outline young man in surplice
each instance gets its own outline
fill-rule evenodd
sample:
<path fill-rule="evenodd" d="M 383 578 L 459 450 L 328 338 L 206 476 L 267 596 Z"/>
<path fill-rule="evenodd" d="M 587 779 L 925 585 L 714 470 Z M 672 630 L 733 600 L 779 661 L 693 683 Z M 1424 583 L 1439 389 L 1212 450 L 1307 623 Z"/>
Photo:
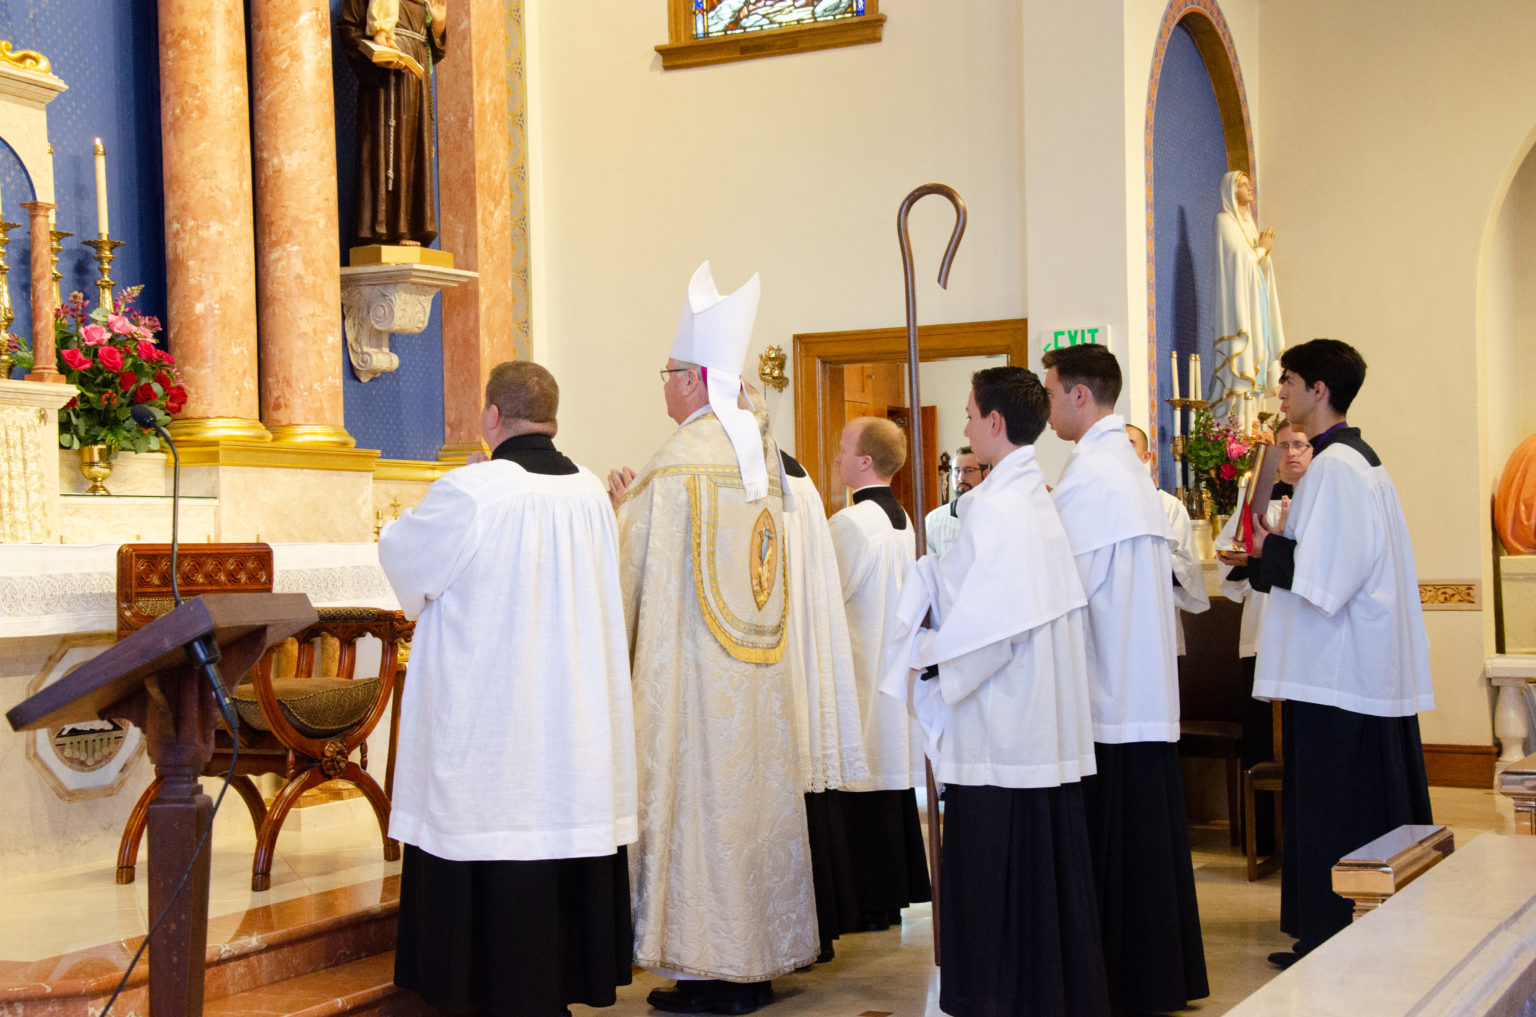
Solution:
<path fill-rule="evenodd" d="M 1052 494 L 1068 536 L 1087 599 L 1087 650 L 1097 774 L 1084 783 L 1111 1002 L 1118 1014 L 1174 1011 L 1209 993 L 1189 844 L 1177 742 L 1180 736 L 1170 527 L 1158 494 L 1126 435 L 1124 418 L 1113 411 L 1122 384 L 1119 363 L 1106 347 L 1088 344 L 1052 350 L 1043 355 L 1052 429 L 1076 445 Z"/>
<path fill-rule="evenodd" d="M 883 418 L 859 417 L 845 424 L 836 458 L 841 480 L 852 492 L 850 505 L 832 516 L 830 524 L 851 641 L 869 778 L 846 783 L 836 797 L 848 831 L 847 843 L 860 904 L 856 931 L 877 931 L 901 922 L 901 911 L 911 903 L 930 901 L 931 890 L 914 787 L 918 779 L 916 730 L 906 709 L 897 701 L 878 694 L 882 655 L 905 572 L 915 558 L 916 540 L 912 523 L 890 489 L 891 479 L 906 461 L 905 435 L 896 424 Z"/>

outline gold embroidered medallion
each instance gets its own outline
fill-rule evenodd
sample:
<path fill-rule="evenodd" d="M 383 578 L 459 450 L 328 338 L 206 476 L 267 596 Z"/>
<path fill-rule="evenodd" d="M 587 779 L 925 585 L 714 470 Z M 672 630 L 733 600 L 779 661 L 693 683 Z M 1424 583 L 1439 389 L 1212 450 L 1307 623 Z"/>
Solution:
<path fill-rule="evenodd" d="M 752 551 L 751 587 L 755 603 L 760 611 L 765 607 L 772 593 L 776 574 L 778 557 L 777 536 L 772 518 L 768 510 L 764 508 L 753 527 L 752 536 L 754 544 Z"/>

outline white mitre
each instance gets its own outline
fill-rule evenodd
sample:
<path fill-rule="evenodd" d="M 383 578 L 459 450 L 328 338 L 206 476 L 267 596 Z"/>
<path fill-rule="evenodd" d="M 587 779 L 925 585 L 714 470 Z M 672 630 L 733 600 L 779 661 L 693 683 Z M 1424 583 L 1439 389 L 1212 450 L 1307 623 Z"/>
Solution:
<path fill-rule="evenodd" d="M 756 273 L 739 290 L 725 297 L 717 291 L 707 260 L 693 273 L 670 353 L 671 359 L 703 366 L 710 407 L 723 426 L 737 456 L 746 500 L 755 502 L 768 494 L 768 478 L 761 435 L 753 412 L 738 405 L 742 372 L 760 298 L 760 279 Z"/>

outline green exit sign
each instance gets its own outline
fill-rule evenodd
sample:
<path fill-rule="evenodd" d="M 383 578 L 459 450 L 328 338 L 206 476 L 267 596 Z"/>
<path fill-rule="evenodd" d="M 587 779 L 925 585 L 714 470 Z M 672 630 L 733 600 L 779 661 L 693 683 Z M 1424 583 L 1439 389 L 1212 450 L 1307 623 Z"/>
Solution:
<path fill-rule="evenodd" d="M 1044 330 L 1041 351 L 1046 352 L 1060 348 L 1087 344 L 1110 345 L 1110 328 L 1106 325 L 1098 326 L 1082 326 Z"/>

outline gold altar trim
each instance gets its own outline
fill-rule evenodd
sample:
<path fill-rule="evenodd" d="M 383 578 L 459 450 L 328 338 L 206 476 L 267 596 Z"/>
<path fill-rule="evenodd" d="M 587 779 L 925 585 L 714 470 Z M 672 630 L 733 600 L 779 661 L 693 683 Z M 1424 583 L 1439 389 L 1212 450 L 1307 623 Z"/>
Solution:
<path fill-rule="evenodd" d="M 483 441 L 476 441 L 447 444 L 441 447 L 438 453 L 438 461 L 455 465 L 463 465 L 469 455 L 475 452 L 481 452 L 489 456 L 491 450 L 487 449 Z"/>
<path fill-rule="evenodd" d="M 268 427 L 273 443 L 293 446 L 339 448 L 348 449 L 356 447 L 356 441 L 342 426 L 317 424 L 293 424 Z"/>
<path fill-rule="evenodd" d="M 47 57 L 37 51 L 23 50 L 12 50 L 10 41 L 0 40 L 0 64 L 11 66 L 21 70 L 42 73 L 51 73 L 51 64 Z"/>
<path fill-rule="evenodd" d="M 271 440 L 271 434 L 259 421 L 246 418 L 226 417 L 186 418 L 172 420 L 166 429 L 179 446 L 184 442 L 266 442 Z"/>
<path fill-rule="evenodd" d="M 379 454 L 378 450 L 242 441 L 221 441 L 204 443 L 189 442 L 178 445 L 183 466 L 202 466 L 307 469 L 372 473 Z M 166 462 L 169 469 L 172 461 L 168 455 Z"/>
<path fill-rule="evenodd" d="M 451 461 L 437 461 L 390 459 L 380 458 L 374 462 L 373 475 L 375 480 L 426 482 L 431 483 L 462 463 Z"/>
<path fill-rule="evenodd" d="M 1424 611 L 1482 611 L 1480 580 L 1454 580 L 1438 582 L 1419 582 L 1420 605 Z"/>
<path fill-rule="evenodd" d="M 348 253 L 348 267 L 379 265 L 401 265 L 418 264 L 442 268 L 454 269 L 454 255 L 450 252 L 419 246 L 381 245 L 376 244 L 351 248 Z"/>

